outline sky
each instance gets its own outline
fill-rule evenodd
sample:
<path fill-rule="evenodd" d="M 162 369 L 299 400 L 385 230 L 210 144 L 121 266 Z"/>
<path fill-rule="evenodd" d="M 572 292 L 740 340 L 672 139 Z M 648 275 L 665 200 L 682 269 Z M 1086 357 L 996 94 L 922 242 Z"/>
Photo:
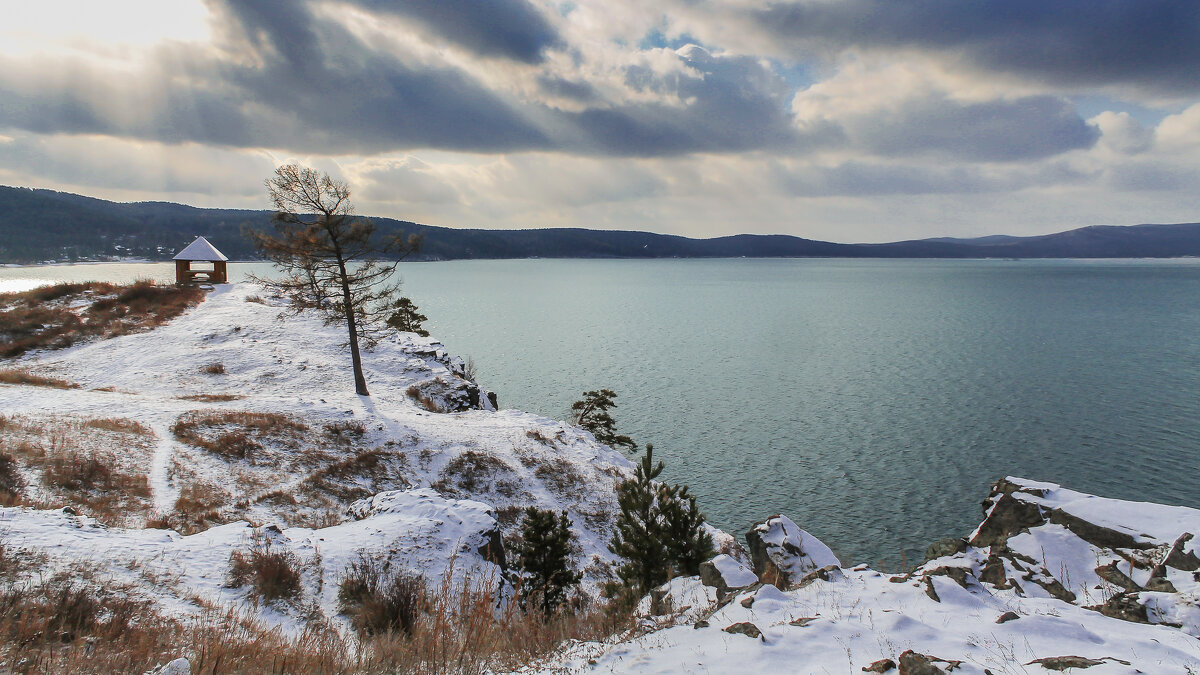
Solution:
<path fill-rule="evenodd" d="M 577 227 L 642 230 L 707 238 L 737 233 L 781 233 L 831 241 L 872 242 L 926 237 L 1038 234 L 1097 224 L 1200 221 L 1200 2 L 1161 0 L 317 0 L 0 0 L 0 184 L 57 189 L 121 201 L 165 200 L 210 207 L 269 208 L 264 182 L 282 162 L 313 166 L 349 183 L 357 212 L 443 226 L 494 228 Z"/>

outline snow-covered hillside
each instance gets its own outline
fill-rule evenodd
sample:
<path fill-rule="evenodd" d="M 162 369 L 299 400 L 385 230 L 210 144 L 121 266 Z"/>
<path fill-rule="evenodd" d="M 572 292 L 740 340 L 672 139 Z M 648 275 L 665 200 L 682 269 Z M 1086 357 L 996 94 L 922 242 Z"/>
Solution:
<path fill-rule="evenodd" d="M 611 576 L 612 555 L 606 549 L 616 511 L 615 486 L 633 470 L 630 460 L 566 423 L 494 407 L 456 358 L 431 339 L 397 333 L 363 356 L 371 397 L 355 396 L 341 331 L 309 316 L 284 316 L 281 306 L 250 285 L 218 286 L 202 304 L 157 330 L 21 357 L 15 367 L 77 385 L 74 389 L 0 383 L 0 449 L 18 457 L 26 506 L 0 508 L 0 554 L 15 555 L 37 575 L 80 574 L 148 602 L 167 617 L 193 617 L 215 609 L 234 609 L 295 637 L 317 622 L 349 634 L 338 604 L 338 583 L 364 552 L 435 581 L 469 578 L 499 585 L 505 560 L 501 541 L 513 533 L 527 504 L 567 512 L 579 541 L 574 559 L 591 591 Z M 1092 497 L 1051 484 L 1008 478 L 993 485 L 980 527 L 964 538 L 936 542 L 923 566 L 906 575 L 842 566 L 829 548 L 784 516 L 772 516 L 753 528 L 743 546 L 727 533 L 713 533 L 724 554 L 704 565 L 700 577 L 677 578 L 642 601 L 636 628 L 603 641 L 568 643 L 545 668 L 547 672 L 742 673 L 1030 673 L 1085 668 L 1094 673 L 1200 673 L 1199 510 Z M 228 582 L 235 553 L 257 547 L 291 552 L 301 567 L 300 598 L 286 603 L 261 602 Z M 93 494 L 64 482 L 71 463 L 100 465 L 105 483 Z"/>
<path fill-rule="evenodd" d="M 231 552 L 267 535 L 315 565 L 305 577 L 305 594 L 330 617 L 336 617 L 336 582 L 357 550 L 387 551 L 397 565 L 414 569 L 436 582 L 452 558 L 458 572 L 499 579 L 498 568 L 478 550 L 496 533 L 513 533 L 525 505 L 568 512 L 580 545 L 574 560 L 592 587 L 609 576 L 607 541 L 615 509 L 615 484 L 631 473 L 629 459 L 568 424 L 516 411 L 496 410 L 468 377 L 461 359 L 449 356 L 436 340 L 397 333 L 363 356 L 371 397 L 355 395 L 342 331 L 310 316 L 290 316 L 252 285 L 218 286 L 199 307 L 153 331 L 22 357 L 15 366 L 80 385 L 71 389 L 0 385 L 0 406 L 7 442 L 52 445 L 58 429 L 78 447 L 75 456 L 102 456 L 126 476 L 145 476 L 149 491 L 142 508 L 108 527 L 83 514 L 0 508 L 0 536 L 8 544 L 49 553 L 64 564 L 81 561 L 124 582 L 147 586 L 145 591 L 173 613 L 202 610 L 202 600 L 233 604 L 247 593 L 223 587 Z M 89 425 L 99 420 L 134 420 L 143 427 L 140 433 L 105 432 Z M 32 498 L 54 505 L 56 496 L 27 468 L 27 490 Z M 270 625 L 299 628 L 293 620 L 264 605 L 257 612 Z M 169 570 L 171 583 L 151 588 L 146 579 L 161 579 Z M 148 523 L 192 533 L 143 528 Z"/>

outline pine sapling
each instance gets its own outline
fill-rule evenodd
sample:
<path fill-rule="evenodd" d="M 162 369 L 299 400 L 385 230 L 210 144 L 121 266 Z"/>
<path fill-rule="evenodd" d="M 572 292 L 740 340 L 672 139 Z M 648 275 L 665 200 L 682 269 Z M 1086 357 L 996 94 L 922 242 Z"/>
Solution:
<path fill-rule="evenodd" d="M 522 539 L 517 548 L 518 562 L 523 578 L 519 599 L 523 608 L 532 602 L 547 616 L 551 615 L 566 598 L 570 589 L 578 585 L 583 576 L 571 568 L 570 555 L 574 535 L 570 529 L 572 524 L 565 511 L 557 516 L 553 511 L 527 507 L 522 525 Z"/>

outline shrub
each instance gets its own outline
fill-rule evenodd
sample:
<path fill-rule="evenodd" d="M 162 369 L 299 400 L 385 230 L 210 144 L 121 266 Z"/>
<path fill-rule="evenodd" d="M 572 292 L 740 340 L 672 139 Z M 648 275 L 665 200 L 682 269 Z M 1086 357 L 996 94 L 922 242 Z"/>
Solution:
<path fill-rule="evenodd" d="M 522 577 L 519 599 L 523 607 L 533 604 L 545 615 L 551 615 L 566 598 L 568 591 L 577 585 L 583 576 L 572 569 L 570 560 L 572 543 L 574 536 L 570 529 L 572 524 L 565 511 L 557 516 L 553 511 L 538 509 L 532 506 L 526 508 L 521 530 L 521 541 L 515 551 Z"/>
<path fill-rule="evenodd" d="M 301 577 L 298 558 L 290 549 L 272 550 L 269 539 L 257 538 L 248 551 L 236 550 L 231 553 L 229 561 L 228 587 L 238 588 L 250 585 L 254 595 L 267 601 L 285 598 L 292 598 L 299 594 L 301 586 Z"/>
<path fill-rule="evenodd" d="M 221 363 L 213 363 L 204 366 L 200 369 L 202 373 L 213 375 L 225 374 L 226 372 L 225 366 Z"/>
<path fill-rule="evenodd" d="M 421 575 L 407 571 L 391 572 L 387 561 L 359 550 L 357 558 L 348 565 L 338 587 L 339 611 L 350 617 L 352 625 L 359 634 L 365 636 L 399 632 L 410 635 L 426 601 L 426 581 Z"/>

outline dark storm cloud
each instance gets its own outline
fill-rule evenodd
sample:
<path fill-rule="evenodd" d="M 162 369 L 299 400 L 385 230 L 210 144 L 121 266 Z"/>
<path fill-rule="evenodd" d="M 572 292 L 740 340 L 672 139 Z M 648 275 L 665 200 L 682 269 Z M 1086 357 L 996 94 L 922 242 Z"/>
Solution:
<path fill-rule="evenodd" d="M 845 122 L 848 132 L 857 144 L 875 154 L 886 156 L 941 155 L 974 161 L 1011 161 L 1043 158 L 1072 150 L 1090 148 L 1101 135 L 1097 128 L 1084 122 L 1067 102 L 1047 95 L 1011 100 L 963 103 L 941 98 L 909 99 L 892 110 Z"/>
<path fill-rule="evenodd" d="M 489 0 L 483 3 L 476 0 L 357 0 L 357 4 L 377 12 L 403 16 L 416 20 L 443 37 L 481 55 L 503 57 L 528 63 L 540 62 L 545 49 L 562 45 L 556 30 L 537 9 L 525 0 Z"/>
<path fill-rule="evenodd" d="M 817 46 L 836 50 L 848 47 L 885 48 L 909 47 L 956 53 L 980 68 L 1011 73 L 1046 83 L 1086 86 L 1128 84 L 1167 92 L 1193 93 L 1200 90 L 1200 2 L 1173 0 L 844 0 L 837 2 L 818 1 L 780 2 L 752 13 L 760 27 L 803 53 Z"/>

